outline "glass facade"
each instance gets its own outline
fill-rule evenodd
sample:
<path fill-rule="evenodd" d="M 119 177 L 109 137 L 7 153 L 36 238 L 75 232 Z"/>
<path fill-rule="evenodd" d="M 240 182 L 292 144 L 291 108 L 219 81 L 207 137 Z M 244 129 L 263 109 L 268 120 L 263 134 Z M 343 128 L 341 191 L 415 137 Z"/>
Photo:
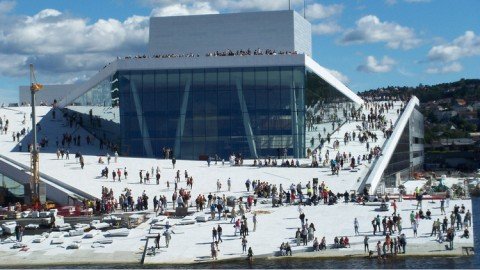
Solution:
<path fill-rule="evenodd" d="M 305 79 L 303 67 L 270 67 L 265 68 L 196 69 L 172 70 L 121 71 L 119 75 L 120 87 L 120 100 L 133 101 L 120 103 L 121 119 L 122 149 L 124 153 L 133 156 L 152 156 L 159 157 L 163 155 L 163 147 L 172 148 L 174 157 L 186 159 L 197 159 L 202 156 L 218 154 L 222 159 L 233 153 L 240 153 L 245 157 L 257 157 L 277 155 L 277 148 L 287 148 L 289 155 L 302 155 L 304 142 L 304 91 Z"/>
<path fill-rule="evenodd" d="M 15 203 L 17 202 L 24 203 L 25 193 L 25 185 L 21 184 L 1 173 L 0 174 L 0 205 L 5 206 L 9 203 Z"/>
<path fill-rule="evenodd" d="M 109 77 L 75 100 L 67 109 L 76 115 L 81 124 L 97 136 L 118 144 L 122 154 L 128 156 L 163 157 L 163 148 L 171 148 L 174 157 L 185 159 L 196 159 L 217 154 L 221 158 L 227 159 L 230 154 L 235 153 L 247 158 L 277 156 L 286 149 L 288 156 L 304 157 L 306 153 L 307 126 L 309 131 L 322 130 L 330 133 L 348 120 L 358 108 L 357 105 L 304 66 L 287 66 L 281 67 L 191 69 L 120 71 Z"/>
<path fill-rule="evenodd" d="M 385 182 L 385 187 L 395 187 L 399 185 L 402 180 L 410 179 L 414 171 L 422 169 L 424 156 L 424 148 L 423 144 L 424 138 L 423 116 L 416 107 L 412 113 L 396 147 L 386 169 L 383 174 L 383 178 Z"/>
<path fill-rule="evenodd" d="M 320 144 L 321 138 L 325 138 L 330 135 L 341 126 L 358 113 L 361 106 L 351 100 L 309 69 L 306 69 L 306 81 L 305 100 L 306 112 L 305 119 L 307 139 L 307 148 L 312 149 Z"/>
<path fill-rule="evenodd" d="M 103 139 L 105 143 L 111 143 L 118 146 L 120 143 L 120 122 L 119 91 L 118 72 L 107 78 L 73 101 L 70 105 L 66 107 L 66 111 L 73 119 L 98 138 Z"/>

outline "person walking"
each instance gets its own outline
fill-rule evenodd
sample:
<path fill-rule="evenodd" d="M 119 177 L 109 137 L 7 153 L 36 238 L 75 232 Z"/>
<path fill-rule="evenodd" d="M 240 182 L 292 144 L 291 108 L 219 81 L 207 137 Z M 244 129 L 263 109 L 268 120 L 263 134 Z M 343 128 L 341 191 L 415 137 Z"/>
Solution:
<path fill-rule="evenodd" d="M 171 160 L 173 168 L 174 169 L 175 169 L 176 159 L 175 157 L 172 157 L 172 162 Z"/>
<path fill-rule="evenodd" d="M 257 218 L 257 213 L 254 213 L 253 218 L 253 232 L 257 231 L 256 230 L 257 222 L 258 221 Z"/>
<path fill-rule="evenodd" d="M 223 244 L 222 236 L 223 230 L 221 226 L 219 224 L 217 228 L 218 242 L 222 242 Z"/>
<path fill-rule="evenodd" d="M 354 221 L 354 225 L 355 235 L 359 235 L 359 230 L 358 232 L 359 224 L 358 220 L 355 216 Z"/>
<path fill-rule="evenodd" d="M 229 193 L 231 190 L 231 178 L 228 178 L 227 183 Z"/>

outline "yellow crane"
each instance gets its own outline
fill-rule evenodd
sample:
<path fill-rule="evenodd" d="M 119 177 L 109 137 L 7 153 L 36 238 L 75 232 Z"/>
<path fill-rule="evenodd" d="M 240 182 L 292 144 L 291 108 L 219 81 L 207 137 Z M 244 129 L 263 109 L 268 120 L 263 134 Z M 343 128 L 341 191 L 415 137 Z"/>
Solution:
<path fill-rule="evenodd" d="M 35 112 L 35 94 L 43 88 L 43 85 L 37 82 L 36 78 L 33 64 L 30 64 L 30 88 L 31 92 L 32 120 L 32 128 L 33 136 L 31 152 L 31 178 L 30 182 L 31 192 L 31 204 L 35 209 L 39 209 L 42 203 L 44 203 L 40 201 L 40 188 L 39 165 L 39 153 L 37 143 L 36 113 Z"/>

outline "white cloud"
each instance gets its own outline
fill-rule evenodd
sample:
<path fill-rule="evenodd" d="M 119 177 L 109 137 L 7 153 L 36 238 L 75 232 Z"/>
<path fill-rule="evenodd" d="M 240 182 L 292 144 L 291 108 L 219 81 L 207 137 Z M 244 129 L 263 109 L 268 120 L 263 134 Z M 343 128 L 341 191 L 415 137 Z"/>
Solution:
<path fill-rule="evenodd" d="M 367 15 L 356 21 L 356 28 L 347 30 L 340 41 L 343 44 L 366 43 L 386 42 L 388 47 L 395 49 L 401 48 L 406 50 L 413 48 L 419 45 L 421 41 L 417 38 L 414 30 L 392 22 L 382 22 L 377 16 L 371 15 Z"/>
<path fill-rule="evenodd" d="M 6 54 L 0 53 L 0 73 L 1 75 L 10 76 L 17 76 L 22 75 L 27 73 L 27 63 L 28 57 L 24 55 L 12 54 Z M 22 68 L 26 69 L 24 70 L 26 71 L 22 71 Z"/>
<path fill-rule="evenodd" d="M 336 33 L 341 31 L 343 29 L 337 23 L 333 22 L 326 22 L 324 23 L 312 24 L 312 30 L 313 34 L 322 35 L 324 35 Z"/>
<path fill-rule="evenodd" d="M 0 15 L 3 14 L 10 12 L 15 7 L 16 3 L 15 1 L 0 1 Z"/>
<path fill-rule="evenodd" d="M 398 2 L 395 0 L 385 0 L 385 3 L 388 5 L 394 5 Z"/>
<path fill-rule="evenodd" d="M 179 3 L 165 6 L 160 8 L 154 8 L 151 13 L 152 18 L 153 17 L 176 16 L 192 15 L 209 14 L 217 14 L 220 12 L 211 7 L 210 3 L 206 2 L 196 2 L 192 4 L 183 4 Z"/>
<path fill-rule="evenodd" d="M 451 73 L 455 73 L 459 72 L 463 70 L 463 68 L 461 64 L 457 62 L 453 62 L 446 65 L 444 65 L 440 67 L 431 67 L 426 70 L 427 73 L 432 74 L 440 74 Z"/>
<path fill-rule="evenodd" d="M 197 2 L 209 3 L 210 6 L 213 10 L 222 11 L 238 12 L 243 11 L 257 11 L 280 10 L 284 10 L 288 9 L 288 1 L 280 0 L 212 0 L 208 1 L 188 0 L 140 0 L 140 2 L 147 6 L 152 7 L 165 7 L 177 5 L 193 6 Z M 292 8 L 297 7 L 303 7 L 303 0 L 291 0 L 291 4 Z"/>
<path fill-rule="evenodd" d="M 324 19 L 342 13 L 344 6 L 339 4 L 327 5 L 322 5 L 318 3 L 313 3 L 315 4 L 308 5 L 306 8 L 306 17 L 311 20 Z"/>
<path fill-rule="evenodd" d="M 340 81 L 345 84 L 348 84 L 350 81 L 348 77 L 340 72 L 336 70 L 331 69 L 327 69 L 332 75 Z"/>
<path fill-rule="evenodd" d="M 472 31 L 466 31 L 465 34 L 453 40 L 452 42 L 432 47 L 428 53 L 428 59 L 431 61 L 435 61 L 452 62 L 458 60 L 462 58 L 474 56 L 480 56 L 480 36 L 478 36 Z"/>
<path fill-rule="evenodd" d="M 144 51 L 148 40 L 148 34 L 149 18 L 145 16 L 132 16 L 123 21 L 112 19 L 100 19 L 90 23 L 88 19 L 69 16 L 55 9 L 45 9 L 32 16 L 14 16 L 6 23 L 0 24 L 0 61 L 9 65 L 0 64 L 0 75 L 20 76 L 28 72 L 27 65 L 31 62 L 38 66 L 39 70 L 62 73 L 84 70 L 90 71 L 97 70 L 110 61 L 117 55 L 135 54 Z"/>
<path fill-rule="evenodd" d="M 368 56 L 366 59 L 366 63 L 358 66 L 357 71 L 368 73 L 385 73 L 391 71 L 396 62 L 391 58 L 387 57 L 389 56 L 384 56 L 379 62 L 374 56 Z"/>

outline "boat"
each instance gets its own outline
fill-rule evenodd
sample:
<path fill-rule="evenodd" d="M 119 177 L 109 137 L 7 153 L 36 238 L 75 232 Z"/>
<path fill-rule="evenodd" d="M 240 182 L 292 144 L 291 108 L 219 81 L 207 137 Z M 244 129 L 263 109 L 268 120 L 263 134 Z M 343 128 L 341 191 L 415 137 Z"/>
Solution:
<path fill-rule="evenodd" d="M 15 232 L 15 228 L 17 225 L 16 221 L 9 221 L 11 222 L 6 222 L 1 226 L 5 234 L 14 234 Z"/>
<path fill-rule="evenodd" d="M 93 229 L 94 230 L 92 230 L 88 232 L 84 235 L 84 238 L 92 238 L 99 234 L 100 234 L 101 231 Z"/>
<path fill-rule="evenodd" d="M 108 230 L 105 235 L 109 237 L 127 237 L 129 235 L 130 231 L 130 230 L 125 228 L 122 228 L 118 229 Z"/>
<path fill-rule="evenodd" d="M 164 221 L 167 219 L 167 216 L 159 216 L 152 218 L 152 219 L 150 223 L 151 224 L 153 224 Z"/>
<path fill-rule="evenodd" d="M 18 242 L 16 243 L 12 246 L 12 249 L 19 249 L 26 248 L 27 246 L 27 245 L 23 243 Z"/>
<path fill-rule="evenodd" d="M 80 236 L 84 234 L 84 230 L 82 229 L 75 229 L 73 230 L 69 230 L 69 236 L 73 237 L 74 236 Z"/>
<path fill-rule="evenodd" d="M 111 224 L 104 222 L 100 222 L 100 220 L 94 220 L 90 223 L 90 227 L 93 229 L 103 229 L 107 228 L 111 226 Z"/>
<path fill-rule="evenodd" d="M 75 230 L 82 230 L 84 231 L 90 228 L 90 225 L 89 224 L 81 223 L 77 223 L 79 224 L 75 224 L 74 227 Z"/>
<path fill-rule="evenodd" d="M 133 224 L 131 225 L 136 226 L 140 224 L 144 221 L 144 215 L 136 214 L 134 214 L 130 216 L 129 219 L 130 224 Z"/>
<path fill-rule="evenodd" d="M 37 237 L 32 240 L 32 243 L 40 243 L 44 241 L 49 237 L 49 233 L 45 232 L 43 233 L 41 233 L 43 234 Z"/>
<path fill-rule="evenodd" d="M 79 249 L 81 245 L 81 241 L 74 241 L 74 242 L 70 244 L 65 248 L 68 249 Z"/>
<path fill-rule="evenodd" d="M 51 244 L 54 245 L 60 245 L 64 243 L 64 239 L 62 238 L 55 238 L 51 240 Z"/>
<path fill-rule="evenodd" d="M 119 217 L 114 215 L 108 215 L 104 217 L 103 217 L 102 221 L 105 222 L 109 223 L 113 223 L 118 222 L 122 220 L 123 219 Z"/>
<path fill-rule="evenodd" d="M 25 229 L 32 230 L 38 229 L 39 227 L 39 225 L 37 224 L 29 224 L 25 226 Z"/>
<path fill-rule="evenodd" d="M 51 244 L 63 244 L 64 242 L 64 237 L 65 233 L 63 232 L 52 232 L 50 235 L 51 240 Z"/>
<path fill-rule="evenodd" d="M 21 216 L 22 218 L 26 218 L 30 216 L 31 215 L 31 211 L 27 210 L 28 211 L 23 211 L 21 214 Z"/>
<path fill-rule="evenodd" d="M 196 221 L 195 217 L 191 216 L 187 216 L 185 217 L 178 222 L 178 225 L 191 225 L 196 223 Z"/>
<path fill-rule="evenodd" d="M 71 225 L 68 223 L 65 223 L 58 225 L 53 229 L 60 231 L 67 231 L 71 229 Z"/>
<path fill-rule="evenodd" d="M 111 239 L 102 239 L 97 241 L 94 243 L 105 244 L 112 244 L 113 242 L 113 240 Z"/>
<path fill-rule="evenodd" d="M 208 221 L 210 217 L 207 215 L 200 215 L 196 217 L 196 221 L 199 222 L 206 222 Z"/>

